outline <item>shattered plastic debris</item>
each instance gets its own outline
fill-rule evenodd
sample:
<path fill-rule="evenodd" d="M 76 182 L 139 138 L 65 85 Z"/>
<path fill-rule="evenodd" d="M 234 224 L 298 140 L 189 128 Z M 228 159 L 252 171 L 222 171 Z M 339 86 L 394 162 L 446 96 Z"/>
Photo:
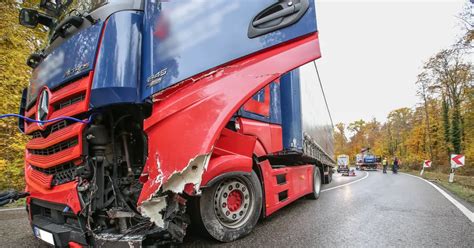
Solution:
<path fill-rule="evenodd" d="M 161 188 L 163 192 L 183 193 L 186 184 L 193 184 L 196 192 L 199 192 L 200 183 L 202 179 L 202 175 L 206 169 L 210 158 L 210 154 L 205 154 L 203 155 L 199 155 L 193 159 L 191 159 L 186 167 L 181 171 L 176 171 L 171 174 L 168 179 L 157 191 L 158 192 Z M 167 207 L 166 199 L 166 195 L 160 196 L 155 195 L 148 200 L 143 202 L 139 209 L 142 214 L 147 217 L 159 227 L 164 228 L 165 224 L 161 212 Z M 161 171 L 160 164 L 161 163 L 157 162 L 158 170 Z M 160 175 L 159 181 L 162 182 L 162 175 Z M 156 161 L 159 161 L 158 157 Z"/>
<path fill-rule="evenodd" d="M 150 220 L 154 223 L 159 227 L 164 228 L 164 222 L 161 213 L 162 210 L 166 208 L 166 196 L 162 196 L 160 197 L 156 197 L 149 200 L 145 202 L 140 206 L 140 210 L 143 215 L 150 218 Z"/>
<path fill-rule="evenodd" d="M 156 154 L 155 157 L 156 157 L 157 169 L 157 170 L 159 174 L 154 181 L 154 183 L 159 183 L 161 186 L 161 184 L 163 180 L 163 171 L 162 171 L 160 162 L 158 154 Z"/>
<path fill-rule="evenodd" d="M 204 155 L 200 155 L 191 160 L 185 168 L 185 169 L 180 172 L 175 172 L 171 175 L 167 181 L 162 187 L 164 192 L 169 191 L 175 192 L 176 193 L 180 193 L 184 191 L 185 185 L 190 183 L 194 185 L 195 190 L 198 191 L 201 182 L 202 176 L 206 168 L 210 158 L 209 154 Z"/>
<path fill-rule="evenodd" d="M 120 243 L 127 243 L 130 248 L 138 247 L 142 247 L 142 243 L 145 237 L 142 235 L 132 235 L 112 234 L 103 233 L 101 234 L 96 234 L 94 235 L 96 242 L 95 246 L 100 247 L 110 247 L 111 244 L 117 245 L 121 247 L 124 245 Z"/>

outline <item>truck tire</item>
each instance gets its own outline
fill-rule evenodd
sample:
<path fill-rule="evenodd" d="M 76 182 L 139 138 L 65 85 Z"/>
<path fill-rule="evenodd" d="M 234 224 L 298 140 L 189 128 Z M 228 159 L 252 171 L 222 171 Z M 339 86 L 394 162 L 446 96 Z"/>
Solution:
<path fill-rule="evenodd" d="M 204 189 L 199 200 L 199 219 L 203 229 L 213 238 L 222 242 L 230 242 L 248 235 L 254 228 L 260 216 L 262 205 L 262 191 L 258 177 L 254 171 L 250 176 L 239 175 L 226 178 L 216 183 L 209 188 Z"/>
<path fill-rule="evenodd" d="M 319 167 L 315 166 L 314 168 L 313 177 L 313 192 L 308 195 L 307 196 L 308 199 L 317 200 L 320 196 L 321 191 L 322 181 L 321 173 Z"/>
<path fill-rule="evenodd" d="M 331 183 L 332 181 L 332 171 L 331 167 L 327 167 L 328 169 L 327 168 L 328 172 L 328 175 L 325 175 L 324 178 L 324 183 L 327 184 Z"/>

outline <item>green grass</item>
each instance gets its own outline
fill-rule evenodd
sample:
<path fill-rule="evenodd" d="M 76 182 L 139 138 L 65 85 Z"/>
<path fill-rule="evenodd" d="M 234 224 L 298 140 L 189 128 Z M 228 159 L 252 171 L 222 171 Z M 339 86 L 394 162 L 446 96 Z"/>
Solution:
<path fill-rule="evenodd" d="M 474 204 L 474 190 L 470 188 L 463 186 L 454 182 L 452 183 L 441 181 L 443 182 L 439 182 L 441 185 L 450 191 L 454 193 L 454 194 L 472 204 Z"/>
<path fill-rule="evenodd" d="M 462 199 L 474 205 L 474 176 L 464 176 L 455 174 L 453 183 L 448 183 L 449 174 L 443 174 L 445 173 L 427 171 L 425 170 L 422 177 L 425 179 L 434 181 L 438 183 L 446 189 Z M 419 176 L 419 171 L 403 171 L 413 175 Z"/>

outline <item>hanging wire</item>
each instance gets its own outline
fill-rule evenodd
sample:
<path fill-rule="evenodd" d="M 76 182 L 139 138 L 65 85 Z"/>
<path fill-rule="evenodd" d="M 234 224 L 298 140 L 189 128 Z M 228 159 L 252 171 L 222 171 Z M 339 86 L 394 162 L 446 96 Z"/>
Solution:
<path fill-rule="evenodd" d="M 317 75 L 318 79 L 322 92 L 326 107 L 328 112 L 332 127 L 334 128 L 334 125 L 332 117 L 328 103 L 326 97 L 322 82 L 320 76 L 316 63 L 315 59 L 313 62 L 313 63 L 316 70 Z"/>
<path fill-rule="evenodd" d="M 44 124 L 48 123 L 55 122 L 63 120 L 68 120 L 76 122 L 81 122 L 79 123 L 87 124 L 91 123 L 92 119 L 94 115 L 93 114 L 89 116 L 90 117 L 86 120 L 83 120 L 72 117 L 66 116 L 61 116 L 53 119 L 41 121 L 39 120 L 32 119 L 28 117 L 22 115 L 16 114 L 2 114 L 4 115 L 0 115 L 0 119 L 9 118 L 14 117 L 26 120 L 28 122 Z"/>

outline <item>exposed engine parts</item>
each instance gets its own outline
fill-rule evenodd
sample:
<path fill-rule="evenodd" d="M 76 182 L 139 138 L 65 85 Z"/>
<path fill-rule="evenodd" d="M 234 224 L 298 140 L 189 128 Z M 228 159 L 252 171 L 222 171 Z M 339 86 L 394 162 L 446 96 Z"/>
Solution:
<path fill-rule="evenodd" d="M 165 222 L 165 228 L 158 228 L 148 218 L 141 215 L 137 208 L 137 202 L 142 186 L 139 180 L 147 157 L 147 138 L 143 131 L 143 117 L 139 114 L 143 111 L 136 111 L 132 108 L 128 111 L 109 111 L 109 115 L 97 115 L 93 122 L 84 133 L 83 142 L 86 154 L 83 165 L 77 168 L 76 173 L 79 182 L 78 187 L 79 196 L 83 209 L 78 217 L 84 219 L 84 227 L 90 236 L 94 236 L 96 240 L 115 238 L 119 240 L 126 236 L 127 240 L 133 233 L 142 242 L 149 237 L 159 237 L 162 242 L 182 241 L 189 219 L 185 214 L 186 199 L 176 194 L 165 192 L 161 195 L 166 196 L 167 206 L 161 213 Z"/>

